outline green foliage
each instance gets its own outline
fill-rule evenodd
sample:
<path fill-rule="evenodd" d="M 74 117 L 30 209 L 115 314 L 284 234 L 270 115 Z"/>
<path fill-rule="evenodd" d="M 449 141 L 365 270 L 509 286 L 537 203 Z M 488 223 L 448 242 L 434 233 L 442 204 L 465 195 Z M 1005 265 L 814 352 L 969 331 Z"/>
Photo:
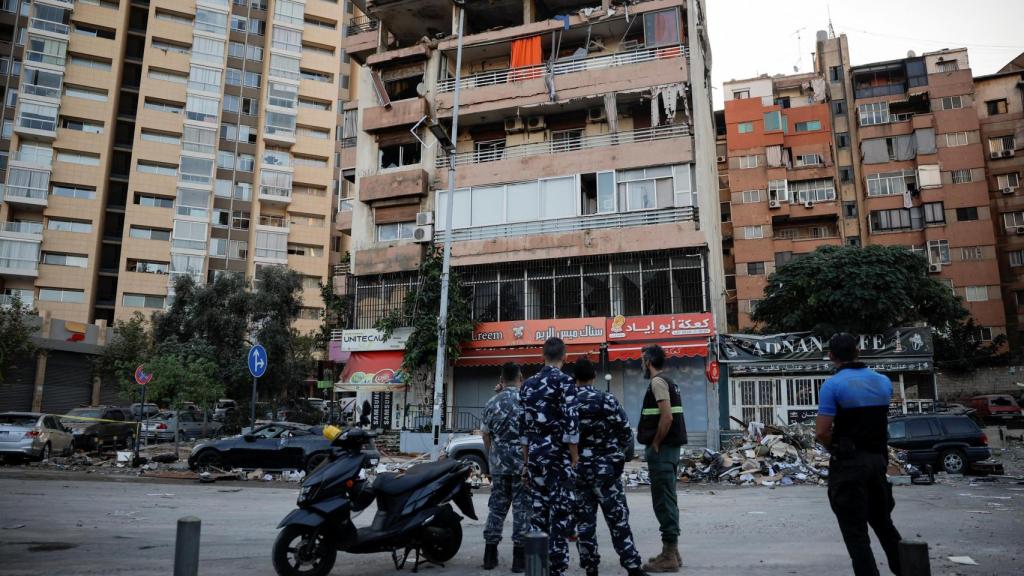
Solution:
<path fill-rule="evenodd" d="M 1003 363 L 1008 358 L 1003 351 L 1006 341 L 1005 335 L 998 335 L 989 342 L 981 340 L 978 327 L 972 317 L 954 323 L 946 330 L 935 334 L 935 351 L 936 363 L 938 367 L 948 370 L 961 372 L 970 371 L 983 366 L 989 366 Z"/>
<path fill-rule="evenodd" d="M 145 367 L 155 375 L 148 386 L 147 395 L 156 402 L 179 409 L 184 401 L 191 401 L 200 406 L 208 407 L 224 394 L 224 387 L 218 376 L 218 366 L 214 349 L 210 344 L 199 338 L 194 338 L 185 344 L 173 338 L 158 344 Z"/>
<path fill-rule="evenodd" d="M 133 398 L 139 393 L 138 386 L 134 379 L 134 371 L 141 364 L 145 363 L 152 350 L 152 340 L 144 316 L 136 311 L 129 319 L 116 321 L 113 327 L 114 334 L 112 339 L 104 349 L 103 354 L 97 361 L 97 367 L 100 373 L 115 380 L 124 398 Z"/>
<path fill-rule="evenodd" d="M 35 316 L 35 312 L 23 304 L 19 297 L 15 295 L 11 303 L 5 307 L 0 307 L 0 384 L 5 383 L 5 376 L 9 368 L 19 361 L 31 360 L 35 347 L 31 340 L 31 336 L 38 330 L 35 325 L 29 318 Z"/>
<path fill-rule="evenodd" d="M 291 327 L 298 315 L 301 305 L 299 298 L 302 288 L 302 277 L 293 270 L 283 267 L 261 267 L 257 277 L 257 290 L 253 293 L 252 322 L 256 339 L 266 350 L 270 361 L 267 371 L 260 381 L 260 389 L 276 397 L 286 397 L 300 392 L 302 383 L 309 374 L 312 366 L 311 350 L 314 338 L 301 335 Z"/>
<path fill-rule="evenodd" d="M 326 349 L 333 329 L 342 329 L 348 327 L 351 320 L 353 299 L 351 295 L 336 295 L 333 275 L 329 275 L 326 283 L 321 282 L 319 285 L 322 299 L 325 305 L 325 313 L 323 322 L 316 336 L 317 345 L 321 349 Z"/>
<path fill-rule="evenodd" d="M 439 315 L 441 292 L 442 254 L 441 248 L 434 248 L 425 255 L 419 270 L 419 288 L 407 294 L 400 309 L 396 310 L 378 322 L 376 327 L 387 339 L 398 328 L 412 326 L 412 332 L 407 342 L 402 369 L 408 376 L 432 371 L 436 362 Z M 461 344 L 471 338 L 474 326 L 469 303 L 458 272 L 452 269 L 449 278 L 449 302 L 446 340 L 446 357 L 451 364 L 461 355 Z"/>

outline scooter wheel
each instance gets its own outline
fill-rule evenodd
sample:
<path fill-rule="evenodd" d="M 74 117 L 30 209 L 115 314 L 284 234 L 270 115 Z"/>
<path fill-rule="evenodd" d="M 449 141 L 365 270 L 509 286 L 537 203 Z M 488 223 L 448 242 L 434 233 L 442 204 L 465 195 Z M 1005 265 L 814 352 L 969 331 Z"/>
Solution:
<path fill-rule="evenodd" d="M 325 576 L 330 573 L 336 561 L 337 551 L 325 535 L 308 526 L 294 525 L 288 525 L 278 535 L 273 548 L 272 559 L 275 570 L 279 576 Z"/>
<path fill-rule="evenodd" d="M 462 531 L 460 522 L 456 520 L 447 522 L 441 525 L 433 526 L 425 529 L 425 534 L 423 538 L 422 552 L 425 558 L 432 563 L 439 564 L 446 562 L 455 556 L 461 547 L 462 537 Z"/>

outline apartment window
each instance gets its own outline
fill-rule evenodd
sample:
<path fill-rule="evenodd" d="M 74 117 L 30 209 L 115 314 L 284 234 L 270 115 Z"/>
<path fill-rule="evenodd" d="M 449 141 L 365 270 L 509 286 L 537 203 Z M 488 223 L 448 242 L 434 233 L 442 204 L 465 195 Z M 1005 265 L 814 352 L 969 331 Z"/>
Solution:
<path fill-rule="evenodd" d="M 989 150 L 991 154 L 998 154 L 1007 156 L 1012 155 L 1015 148 L 1015 139 L 1013 135 L 1007 135 L 989 139 Z"/>
<path fill-rule="evenodd" d="M 315 257 L 323 257 L 323 246 L 317 246 L 288 243 L 287 250 L 289 255 Z"/>
<path fill-rule="evenodd" d="M 842 81 L 842 66 L 829 66 L 829 78 L 830 82 L 834 83 L 838 83 Z"/>
<path fill-rule="evenodd" d="M 144 108 L 150 110 L 161 112 L 166 112 L 174 114 L 181 114 L 184 107 L 179 104 L 160 101 L 149 99 L 147 98 L 144 104 Z"/>
<path fill-rule="evenodd" d="M 747 190 L 742 192 L 742 203 L 746 204 L 762 202 L 764 198 L 763 197 L 763 190 Z"/>
<path fill-rule="evenodd" d="M 1004 225 L 1006 229 L 1012 229 L 1022 227 L 1024 227 L 1024 212 L 1020 211 L 1010 212 L 1003 214 Z"/>
<path fill-rule="evenodd" d="M 959 70 L 958 61 L 956 60 L 951 60 L 947 61 L 941 61 L 936 63 L 936 68 L 938 72 L 944 73 L 953 72 Z"/>
<path fill-rule="evenodd" d="M 167 11 L 158 8 L 155 13 L 155 18 L 158 20 L 163 20 L 180 24 L 191 25 L 193 20 L 190 16 L 182 14 Z"/>
<path fill-rule="evenodd" d="M 37 62 L 57 66 L 64 66 L 66 62 L 67 42 L 53 39 L 37 37 L 34 36 L 29 38 L 29 42 L 25 49 L 25 59 L 29 62 Z M 74 59 L 71 64 L 78 64 Z M 109 70 L 109 62 L 107 65 Z"/>
<path fill-rule="evenodd" d="M 223 41 L 201 36 L 193 36 L 192 61 L 217 65 L 222 65 L 224 56 L 225 46 Z"/>
<path fill-rule="evenodd" d="M 979 219 L 978 207 L 964 207 L 962 208 L 956 208 L 956 217 L 958 221 L 975 221 Z"/>
<path fill-rule="evenodd" d="M 801 203 L 811 202 L 814 203 L 830 201 L 834 201 L 836 197 L 833 178 L 820 179 L 800 181 L 792 181 L 788 183 L 788 187 L 793 196 L 794 201 Z"/>
<path fill-rule="evenodd" d="M 172 198 L 147 194 L 137 193 L 134 199 L 134 204 L 147 207 L 168 208 L 172 208 L 174 203 Z"/>
<path fill-rule="evenodd" d="M 175 220 L 172 235 L 172 247 L 181 249 L 196 250 L 205 250 L 207 237 L 207 224 L 204 222 L 196 222 L 181 220 Z"/>
<path fill-rule="evenodd" d="M 293 160 L 293 164 L 296 166 L 300 166 L 319 167 L 323 168 L 328 166 L 328 161 L 326 158 L 309 156 L 304 156 L 296 155 Z"/>
<path fill-rule="evenodd" d="M 45 166 L 49 166 L 52 162 L 53 154 L 53 149 L 47 145 L 34 144 L 29 141 L 23 141 L 19 146 L 15 158 L 17 161 L 25 163 Z"/>
<path fill-rule="evenodd" d="M 307 98 L 298 98 L 298 107 L 303 108 L 325 111 L 329 111 L 331 108 L 330 102 L 319 101 Z"/>
<path fill-rule="evenodd" d="M 300 78 L 304 80 L 309 80 L 317 82 L 328 83 L 333 82 L 333 75 L 328 73 L 323 73 L 305 69 L 300 69 Z"/>
<path fill-rule="evenodd" d="M 677 10 L 673 9 L 644 13 L 645 46 L 649 48 L 671 45 L 678 45 L 680 41 L 680 19 Z"/>
<path fill-rule="evenodd" d="M 870 215 L 870 220 L 871 230 L 877 232 L 884 232 L 900 230 L 919 229 L 923 228 L 923 217 L 921 208 L 917 207 L 909 209 L 896 209 L 872 211 Z"/>
<path fill-rule="evenodd" d="M 182 73 L 160 70 L 156 70 L 150 67 L 147 75 L 150 80 L 158 80 L 170 82 L 178 84 L 188 84 L 188 76 Z"/>
<path fill-rule="evenodd" d="M 261 160 L 264 165 L 285 167 L 293 165 L 290 153 L 287 149 L 273 149 L 269 148 L 265 150 Z"/>
<path fill-rule="evenodd" d="M 196 30 L 211 32 L 216 34 L 223 35 L 227 34 L 227 14 L 213 11 L 202 8 L 197 8 L 195 18 L 195 22 L 194 26 Z"/>
<path fill-rule="evenodd" d="M 56 72 L 26 67 L 23 73 L 21 85 L 21 89 L 25 95 L 33 95 L 50 98 L 59 98 L 61 93 L 63 74 Z"/>
<path fill-rule="evenodd" d="M 59 184 L 54 184 L 51 192 L 53 196 L 80 199 L 92 200 L 96 198 L 96 188 L 89 187 Z"/>
<path fill-rule="evenodd" d="M 298 87 L 292 84 L 288 84 L 271 80 L 269 83 L 269 87 L 267 95 L 268 100 L 267 105 L 291 109 L 296 107 L 298 91 Z"/>
<path fill-rule="evenodd" d="M 1020 267 L 1024 266 L 1024 250 L 1016 250 L 1008 253 L 1010 267 Z M 1022 298 L 1022 291 L 1017 291 L 1017 298 L 1018 306 L 1024 306 L 1024 298 Z"/>
<path fill-rule="evenodd" d="M 302 32 L 299 30 L 294 30 L 289 28 L 279 27 L 274 27 L 272 34 L 272 48 L 295 53 L 300 53 L 302 49 Z"/>
<path fill-rule="evenodd" d="M 925 222 L 927 224 L 945 224 L 945 219 L 944 204 L 941 202 L 932 202 L 930 203 L 925 203 L 923 206 Z"/>
<path fill-rule="evenodd" d="M 858 105 L 858 117 L 860 126 L 866 126 L 890 123 L 890 119 L 888 102 L 878 102 Z"/>
<path fill-rule="evenodd" d="M 200 184 L 208 184 L 212 182 L 213 174 L 214 161 L 210 159 L 185 156 L 181 156 L 181 163 L 179 169 L 180 175 L 179 179 L 183 182 L 188 182 Z"/>
<path fill-rule="evenodd" d="M 839 174 L 841 183 L 849 183 L 853 182 L 854 176 L 853 166 L 844 166 L 839 168 Z"/>
<path fill-rule="evenodd" d="M 816 120 L 810 120 L 812 121 L 798 122 L 794 124 L 795 132 L 799 133 L 804 132 L 820 130 L 821 128 L 820 121 Z"/>
<path fill-rule="evenodd" d="M 1010 172 L 1012 173 L 1002 174 L 996 176 L 997 186 L 1000 190 L 1009 189 L 1015 189 L 1019 187 L 1020 181 L 1020 175 L 1016 172 Z"/>
<path fill-rule="evenodd" d="M 738 124 L 738 131 L 740 134 L 749 133 L 753 132 L 753 122 L 744 122 Z"/>
<path fill-rule="evenodd" d="M 764 226 L 759 225 L 755 226 L 746 226 L 742 228 L 743 232 L 743 238 L 747 240 L 756 239 L 760 239 L 764 238 L 765 231 L 764 230 Z"/>
<path fill-rule="evenodd" d="M 833 114 L 837 116 L 841 116 L 847 114 L 847 109 L 845 100 L 836 100 L 838 101 L 833 101 L 832 106 Z"/>
<path fill-rule="evenodd" d="M 6 190 L 5 192 L 8 198 L 13 197 L 26 198 L 45 199 L 48 192 L 50 175 L 50 170 L 35 170 L 18 167 L 10 167 L 8 171 Z"/>
<path fill-rule="evenodd" d="M 850 219 L 853 218 L 857 218 L 858 214 L 858 207 L 856 201 L 848 201 L 843 203 L 843 208 L 844 218 Z"/>
<path fill-rule="evenodd" d="M 187 119 L 203 122 L 216 122 L 219 114 L 220 106 L 220 102 L 218 98 L 205 97 L 194 95 L 188 95 L 185 109 Z"/>
<path fill-rule="evenodd" d="M 169 241 L 171 233 L 170 230 L 153 228 L 142 226 L 138 226 L 132 225 L 129 230 L 129 237 L 137 239 L 164 241 Z"/>
<path fill-rule="evenodd" d="M 44 301 L 66 303 L 81 303 L 85 302 L 84 290 L 56 288 L 39 288 L 39 300 Z"/>
<path fill-rule="evenodd" d="M 739 169 L 746 169 L 757 168 L 759 164 L 759 158 L 757 155 L 739 156 Z"/>
<path fill-rule="evenodd" d="M 746 264 L 747 274 L 752 276 L 757 275 L 765 275 L 765 262 L 750 262 Z"/>
<path fill-rule="evenodd" d="M 233 41 L 229 43 L 228 57 L 258 62 L 262 61 L 263 57 L 263 48 L 259 46 Z"/>
<path fill-rule="evenodd" d="M 272 77 L 295 80 L 300 79 L 300 58 L 272 53 L 270 57 L 270 76 Z"/>
<path fill-rule="evenodd" d="M 124 293 L 122 303 L 124 307 L 143 308 L 163 308 L 165 299 L 163 296 L 129 293 Z"/>
<path fill-rule="evenodd" d="M 785 202 L 789 200 L 789 190 L 787 180 L 769 180 L 768 185 L 768 197 L 769 201 Z"/>
<path fill-rule="evenodd" d="M 242 70 L 235 68 L 227 68 L 225 78 L 225 84 L 232 86 L 241 86 L 242 82 Z"/>
<path fill-rule="evenodd" d="M 176 213 L 179 216 L 198 218 L 206 218 L 209 213 L 208 205 L 209 207 L 210 192 L 205 190 L 200 190 L 188 188 L 177 188 Z"/>
<path fill-rule="evenodd" d="M 239 113 L 241 109 L 241 98 L 238 96 L 228 94 L 224 94 L 223 109 L 225 112 L 234 113 Z"/>
<path fill-rule="evenodd" d="M 980 246 L 961 247 L 961 260 L 966 261 L 979 261 L 983 259 L 983 248 Z"/>
<path fill-rule="evenodd" d="M 64 129 L 94 134 L 103 134 L 103 124 L 90 121 L 77 120 L 63 117 L 61 117 L 60 127 Z"/>
<path fill-rule="evenodd" d="M 739 100 L 742 99 L 750 99 L 750 92 L 748 88 L 743 90 L 734 90 L 732 94 L 733 99 Z"/>
<path fill-rule="evenodd" d="M 177 166 L 140 161 L 137 164 L 137 172 L 165 176 L 177 176 Z"/>
<path fill-rule="evenodd" d="M 965 298 L 967 302 L 980 302 L 989 300 L 988 286 L 965 286 Z"/>
<path fill-rule="evenodd" d="M 292 173 L 274 171 L 263 168 L 260 175 L 260 194 L 267 195 L 289 197 L 291 193 L 292 181 Z"/>
<path fill-rule="evenodd" d="M 212 238 L 210 242 L 210 247 L 209 254 L 212 256 L 226 257 L 232 259 L 243 259 L 247 258 L 248 252 L 248 245 L 247 241 L 220 239 L 222 238 Z"/>
<path fill-rule="evenodd" d="M 48 252 L 43 252 L 41 262 L 43 264 L 69 267 L 84 268 L 88 268 L 88 256 L 80 254 L 72 254 Z"/>
<path fill-rule="evenodd" d="M 182 150 L 185 151 L 207 154 L 213 154 L 216 146 L 216 138 L 217 132 L 214 128 L 199 127 L 191 125 L 185 125 L 183 130 L 182 141 Z"/>
<path fill-rule="evenodd" d="M 1007 105 L 1007 99 L 997 99 L 995 100 L 990 100 L 985 102 L 986 106 L 987 115 L 991 116 L 994 115 L 1006 114 L 1008 110 Z"/>
<path fill-rule="evenodd" d="M 257 232 L 256 237 L 256 249 L 255 256 L 259 258 L 265 258 L 279 260 L 287 260 L 287 234 L 279 234 L 273 233 Z"/>
<path fill-rule="evenodd" d="M 151 261 L 132 259 L 127 259 L 126 264 L 126 271 L 140 273 L 159 274 L 166 275 L 169 270 L 169 263 L 165 262 Z"/>
<path fill-rule="evenodd" d="M 25 101 L 20 106 L 18 110 L 18 126 L 22 128 L 51 132 L 55 132 L 58 113 L 58 106 Z"/>
<path fill-rule="evenodd" d="M 275 2 L 274 15 L 274 21 L 279 23 L 295 25 L 301 27 L 304 21 L 304 3 L 297 2 L 290 0 L 278 0 Z"/>
<path fill-rule="evenodd" d="M 968 136 L 967 132 L 954 132 L 945 134 L 946 146 L 949 147 L 953 147 L 966 146 L 968 143 Z"/>
<path fill-rule="evenodd" d="M 951 260 L 950 255 L 949 245 L 947 240 L 928 240 L 928 254 L 929 262 L 935 264 L 949 264 Z"/>
<path fill-rule="evenodd" d="M 415 228 L 415 221 L 383 224 L 377 226 L 377 242 L 386 242 L 399 240 L 412 239 Z"/>
<path fill-rule="evenodd" d="M 246 125 L 226 124 L 221 123 L 220 138 L 225 140 L 252 143 L 256 143 L 257 138 L 254 128 Z"/>
<path fill-rule="evenodd" d="M 785 120 L 780 111 L 765 112 L 763 116 L 764 132 L 785 131 Z"/>
<path fill-rule="evenodd" d="M 91 233 L 92 229 L 91 221 L 82 221 L 51 218 L 47 222 L 47 230 L 80 233 Z"/>
<path fill-rule="evenodd" d="M 240 153 L 237 158 L 236 167 L 237 170 L 243 172 L 251 172 L 254 170 L 255 158 L 253 154 L 248 154 Z"/>
<path fill-rule="evenodd" d="M 222 169 L 230 170 L 233 168 L 235 161 L 235 155 L 233 152 L 224 150 L 218 150 L 216 158 L 217 168 Z"/>
<path fill-rule="evenodd" d="M 969 183 L 973 181 L 972 172 L 970 169 L 960 169 L 951 171 L 951 180 L 952 184 L 958 184 Z"/>
<path fill-rule="evenodd" d="M 957 95 L 955 96 L 947 96 L 940 99 L 940 109 L 945 110 L 958 109 L 963 108 L 963 101 L 962 96 Z"/>
<path fill-rule="evenodd" d="M 245 33 L 248 29 L 248 21 L 246 17 L 236 15 L 232 15 L 231 20 L 230 27 L 232 31 Z"/>
<path fill-rule="evenodd" d="M 796 156 L 796 167 L 819 166 L 823 165 L 822 157 L 818 154 L 805 154 Z"/>
<path fill-rule="evenodd" d="M 841 149 L 845 149 L 849 147 L 849 134 L 845 132 L 836 134 L 836 142 L 837 148 Z"/>
<path fill-rule="evenodd" d="M 108 99 L 108 94 L 106 90 L 102 90 L 66 85 L 64 91 L 65 96 L 82 99 L 102 102 L 106 102 Z"/>
<path fill-rule="evenodd" d="M 977 329 L 976 338 L 983 342 L 991 341 L 993 338 L 993 332 L 991 328 L 987 327 L 979 326 Z"/>
<path fill-rule="evenodd" d="M 867 196 L 872 197 L 898 195 L 903 194 L 917 187 L 917 180 L 915 172 L 911 170 L 905 170 L 905 171 L 882 173 L 870 175 L 866 177 L 867 189 Z"/>
<path fill-rule="evenodd" d="M 173 53 L 190 54 L 191 50 L 191 46 L 154 39 L 151 42 L 151 47 L 155 49 Z"/>
<path fill-rule="evenodd" d="M 379 165 L 381 169 L 395 168 L 412 165 L 419 164 L 421 159 L 421 154 L 420 145 L 417 141 L 412 143 L 398 144 L 386 146 L 381 146 L 379 150 Z"/>
<path fill-rule="evenodd" d="M 720 205 L 721 222 L 725 223 L 731 221 L 731 202 L 721 202 Z"/>
<path fill-rule="evenodd" d="M 206 68 L 193 65 L 190 69 L 188 86 L 190 90 L 213 93 L 219 93 L 221 87 L 222 71 L 218 68 Z"/>
<path fill-rule="evenodd" d="M 153 142 L 165 144 L 179 145 L 181 140 L 180 136 L 177 135 L 164 133 L 147 130 L 142 130 L 140 134 L 140 139 L 143 141 Z"/>
<path fill-rule="evenodd" d="M 5 106 L 13 109 L 16 105 L 17 101 L 18 90 L 14 89 L 10 89 L 6 95 L 5 102 Z"/>

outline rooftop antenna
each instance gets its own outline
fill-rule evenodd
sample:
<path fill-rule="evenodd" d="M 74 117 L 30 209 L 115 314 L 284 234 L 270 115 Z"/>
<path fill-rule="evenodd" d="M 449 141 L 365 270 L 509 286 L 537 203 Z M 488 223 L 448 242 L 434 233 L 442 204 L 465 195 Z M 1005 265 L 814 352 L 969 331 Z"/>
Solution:
<path fill-rule="evenodd" d="M 831 17 L 830 9 L 830 5 L 826 4 L 827 11 L 828 17 L 828 31 L 830 39 L 835 39 L 835 33 Z"/>
<path fill-rule="evenodd" d="M 794 68 L 794 72 L 799 72 L 802 62 L 802 47 L 801 32 L 807 28 L 805 27 L 801 27 L 795 31 L 792 35 L 796 35 L 797 39 L 797 53 L 798 57 L 796 63 L 793 68 Z"/>

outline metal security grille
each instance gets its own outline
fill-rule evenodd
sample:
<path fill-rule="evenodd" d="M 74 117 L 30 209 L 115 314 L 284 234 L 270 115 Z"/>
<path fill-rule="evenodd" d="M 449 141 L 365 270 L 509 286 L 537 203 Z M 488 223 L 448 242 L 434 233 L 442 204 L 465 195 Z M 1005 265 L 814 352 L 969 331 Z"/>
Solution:
<path fill-rule="evenodd" d="M 395 310 L 401 309 L 406 295 L 419 285 L 418 274 L 414 273 L 402 273 L 355 279 L 354 318 L 354 328 L 373 328 L 377 322 Z"/>

